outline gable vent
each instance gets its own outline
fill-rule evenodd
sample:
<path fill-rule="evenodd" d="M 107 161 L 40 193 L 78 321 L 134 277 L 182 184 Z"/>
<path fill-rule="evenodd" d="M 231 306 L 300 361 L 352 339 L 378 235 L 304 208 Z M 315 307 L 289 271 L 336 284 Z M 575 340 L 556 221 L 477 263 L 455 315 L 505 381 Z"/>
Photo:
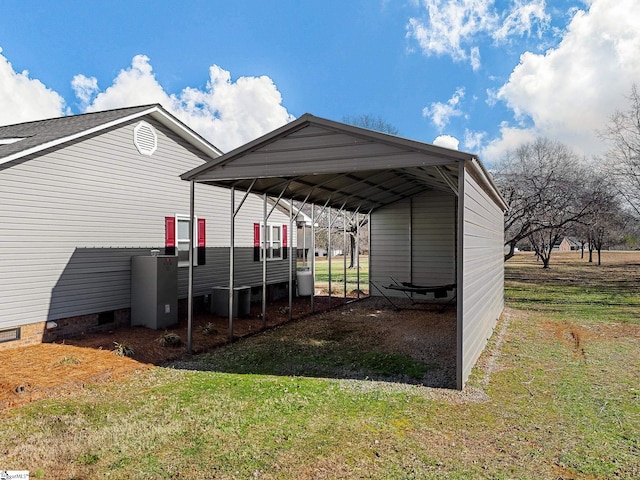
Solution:
<path fill-rule="evenodd" d="M 157 150 L 157 136 L 154 128 L 149 124 L 145 122 L 139 122 L 134 129 L 134 144 L 140 153 L 146 155 L 151 155 Z"/>

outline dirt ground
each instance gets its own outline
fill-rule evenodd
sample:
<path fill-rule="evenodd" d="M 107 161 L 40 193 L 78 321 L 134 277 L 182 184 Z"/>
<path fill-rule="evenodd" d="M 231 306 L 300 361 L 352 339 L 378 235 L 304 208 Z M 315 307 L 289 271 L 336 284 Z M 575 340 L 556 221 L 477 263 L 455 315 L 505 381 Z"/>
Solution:
<path fill-rule="evenodd" d="M 187 319 L 182 317 L 176 327 L 162 331 L 139 327 L 120 328 L 109 332 L 84 335 L 57 343 L 45 344 L 0 351 L 0 410 L 25 404 L 40 399 L 72 394 L 90 385 L 122 378 L 132 373 L 181 359 L 188 360 L 191 356 L 187 354 Z M 421 358 L 431 357 L 444 365 L 450 363 L 455 372 L 455 308 L 451 309 L 454 320 L 450 321 L 451 312 L 443 316 L 431 306 L 423 307 L 405 302 L 402 311 L 396 313 L 384 299 L 371 299 L 345 305 L 343 298 L 317 296 L 314 300 L 314 312 L 336 322 L 344 321 L 345 317 L 372 320 L 353 323 L 352 327 L 362 328 L 362 335 L 400 350 L 412 351 Z M 194 314 L 192 329 L 193 339 L 193 354 L 205 352 L 228 343 L 228 319 L 207 313 Z M 262 331 L 261 304 L 253 305 L 250 317 L 234 320 L 234 340 Z M 271 328 L 289 322 L 288 300 L 268 305 L 266 327 Z M 309 299 L 295 299 L 292 310 L 293 319 L 305 322 L 311 314 Z M 166 332 L 178 335 L 183 342 L 178 346 L 164 346 L 158 341 Z M 115 343 L 131 347 L 134 352 L 131 358 L 114 355 Z M 438 375 L 450 376 L 445 367 Z M 444 324 L 453 325 L 453 329 L 443 328 Z"/>

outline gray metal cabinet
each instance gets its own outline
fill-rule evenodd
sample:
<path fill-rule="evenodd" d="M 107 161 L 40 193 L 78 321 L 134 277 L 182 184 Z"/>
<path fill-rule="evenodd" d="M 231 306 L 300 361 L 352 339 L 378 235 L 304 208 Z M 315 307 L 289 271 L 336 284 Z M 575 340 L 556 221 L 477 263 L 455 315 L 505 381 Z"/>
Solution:
<path fill-rule="evenodd" d="M 178 293 L 177 257 L 171 256 L 133 256 L 131 262 L 131 324 L 144 326 L 154 329 L 167 328 L 178 323 Z"/>

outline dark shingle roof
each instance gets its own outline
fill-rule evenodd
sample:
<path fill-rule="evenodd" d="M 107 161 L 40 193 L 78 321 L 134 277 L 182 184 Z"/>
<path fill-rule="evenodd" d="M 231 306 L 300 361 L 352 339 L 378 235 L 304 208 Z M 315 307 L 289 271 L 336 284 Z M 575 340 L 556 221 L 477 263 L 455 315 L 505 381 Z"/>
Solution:
<path fill-rule="evenodd" d="M 16 154 L 66 138 L 76 136 L 91 130 L 145 111 L 158 107 L 158 105 L 144 105 L 139 106 L 78 115 L 67 116 L 4 126 L 0 126 L 0 140 L 21 138 L 21 140 L 7 144 L 0 144 L 0 164 L 5 159 Z"/>

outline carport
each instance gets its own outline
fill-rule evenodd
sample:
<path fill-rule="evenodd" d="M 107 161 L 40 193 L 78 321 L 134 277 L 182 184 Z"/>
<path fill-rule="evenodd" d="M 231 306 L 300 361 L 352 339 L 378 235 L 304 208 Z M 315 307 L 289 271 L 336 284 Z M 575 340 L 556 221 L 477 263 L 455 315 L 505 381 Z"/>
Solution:
<path fill-rule="evenodd" d="M 273 205 L 282 200 L 351 212 L 367 213 L 371 218 L 370 295 L 381 295 L 385 284 L 393 279 L 420 285 L 454 284 L 457 309 L 457 342 L 456 381 L 458 388 L 462 388 L 493 330 L 504 306 L 503 253 L 503 213 L 507 206 L 487 171 L 475 155 L 351 126 L 305 114 L 297 120 L 182 175 L 181 179 L 191 181 L 191 203 L 193 212 L 195 182 L 229 188 L 232 200 L 230 214 L 231 242 L 234 246 L 234 218 L 243 202 L 235 200 L 238 192 L 263 195 L 265 225 Z M 233 248 L 230 248 L 230 286 L 234 283 Z M 233 295 L 230 288 L 230 323 L 233 309 Z M 292 247 L 293 231 L 290 227 L 288 247 Z M 297 212 L 291 209 L 290 222 L 294 223 Z M 402 295 L 397 290 L 384 293 Z"/>

